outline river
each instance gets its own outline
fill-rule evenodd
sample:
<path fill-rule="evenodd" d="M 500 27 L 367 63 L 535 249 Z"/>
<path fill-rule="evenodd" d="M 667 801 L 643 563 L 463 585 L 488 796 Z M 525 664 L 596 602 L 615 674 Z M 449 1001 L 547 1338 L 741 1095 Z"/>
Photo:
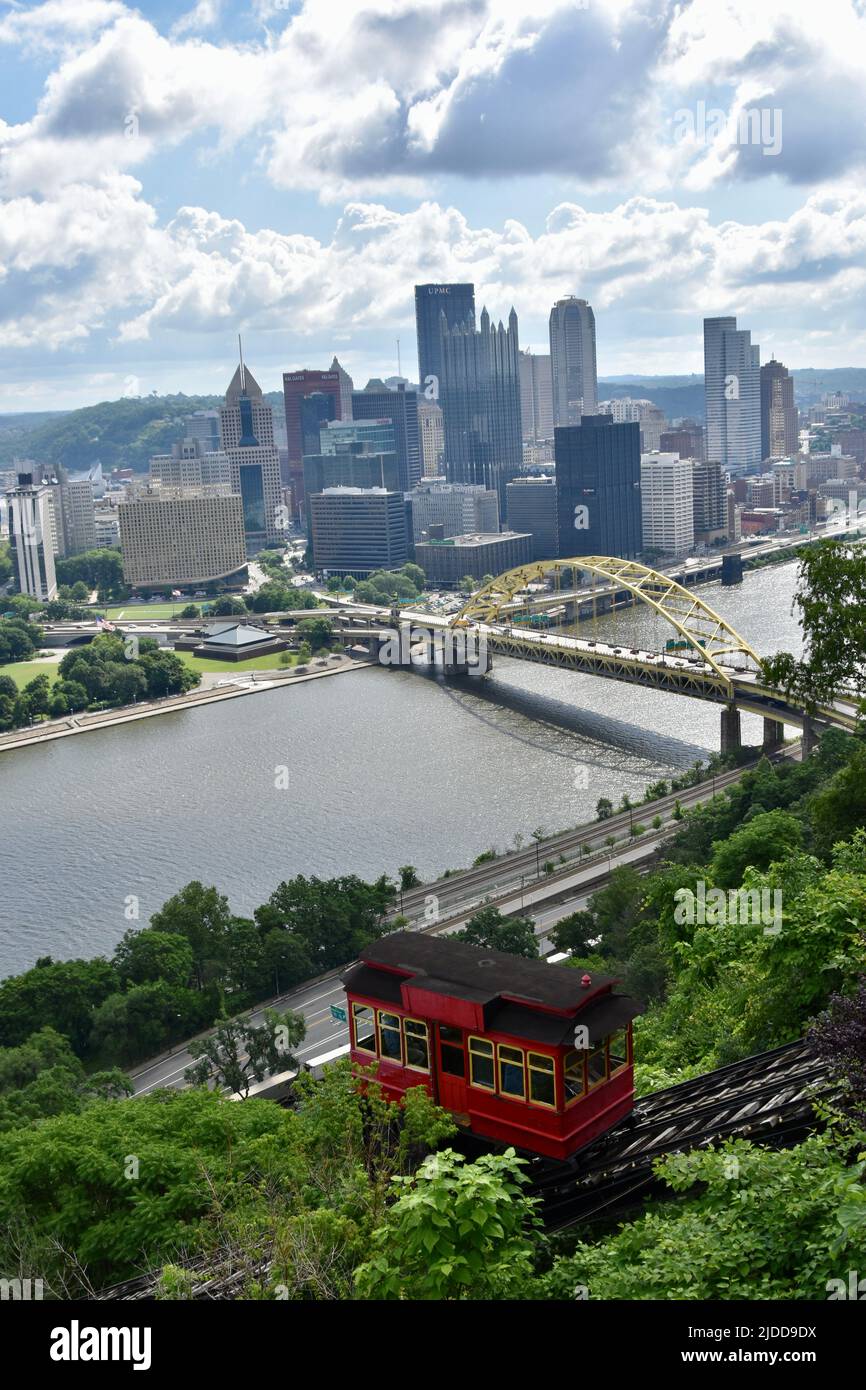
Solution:
<path fill-rule="evenodd" d="M 503 848 L 540 826 L 551 832 L 592 818 L 597 799 L 640 795 L 647 783 L 688 766 L 719 747 L 719 709 L 717 705 L 499 657 L 491 678 L 448 685 L 413 673 L 368 669 L 0 754 L 0 976 L 26 969 L 42 954 L 62 958 L 109 953 L 129 925 L 141 925 L 177 889 L 193 878 L 220 887 L 237 913 L 249 914 L 282 879 L 298 874 L 374 876 L 412 862 L 424 877 L 467 864 L 488 847 Z M 758 571 L 734 589 L 703 585 L 699 592 L 762 654 L 782 648 L 799 651 L 799 630 L 790 610 L 796 570 L 794 562 Z M 580 625 L 582 636 L 619 634 L 623 643 L 651 645 L 671 634 L 649 609 L 639 609 Z M 760 720 L 743 717 L 744 741 L 760 742 Z"/>

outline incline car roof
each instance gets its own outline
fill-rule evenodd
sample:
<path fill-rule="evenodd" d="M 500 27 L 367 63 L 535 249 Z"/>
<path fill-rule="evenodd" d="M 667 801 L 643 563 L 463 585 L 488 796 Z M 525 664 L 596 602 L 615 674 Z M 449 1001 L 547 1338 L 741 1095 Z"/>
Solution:
<path fill-rule="evenodd" d="M 478 1001 L 504 996 L 543 1010 L 572 1013 L 615 984 L 616 978 L 590 971 L 591 985 L 582 985 L 582 970 L 521 958 L 509 953 L 472 946 L 446 938 L 415 932 L 397 932 L 378 939 L 362 950 L 361 959 L 369 965 L 399 972 L 405 976 L 428 977 L 426 986 L 435 992 Z"/>

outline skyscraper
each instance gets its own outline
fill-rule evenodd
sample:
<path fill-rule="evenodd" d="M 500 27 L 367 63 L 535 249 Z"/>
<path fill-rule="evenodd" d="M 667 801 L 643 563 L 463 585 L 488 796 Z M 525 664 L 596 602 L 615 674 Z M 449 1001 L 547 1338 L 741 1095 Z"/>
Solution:
<path fill-rule="evenodd" d="M 704 319 L 705 400 L 706 406 L 706 459 L 720 463 L 722 467 L 734 473 L 747 471 L 761 462 L 761 405 L 760 354 L 758 345 L 752 345 L 750 331 L 737 329 L 736 317 Z"/>
<path fill-rule="evenodd" d="M 248 552 L 254 553 L 269 540 L 277 539 L 282 531 L 282 489 L 278 448 L 274 442 L 272 407 L 264 402 L 261 389 L 241 358 L 220 411 L 221 449 L 227 454 L 231 468 L 231 489 L 241 495 Z"/>
<path fill-rule="evenodd" d="M 422 397 L 418 402 L 419 425 L 422 465 L 422 475 L 426 478 L 440 476 L 443 470 L 444 444 L 444 426 L 441 408 L 436 402 L 427 400 Z"/>
<path fill-rule="evenodd" d="M 787 368 L 774 358 L 760 368 L 761 422 L 761 456 L 763 460 L 787 457 L 798 451 L 798 413 L 794 401 L 794 383 Z"/>
<path fill-rule="evenodd" d="M 49 601 L 56 596 L 57 588 L 54 564 L 54 550 L 51 539 L 51 487 L 33 482 L 33 473 L 22 472 L 17 475 L 17 484 L 7 495 L 10 543 L 14 575 L 19 591 L 42 601 Z"/>
<path fill-rule="evenodd" d="M 442 373 L 441 334 L 443 325 L 450 329 L 465 322 L 473 331 L 475 327 L 474 285 L 470 283 L 428 284 L 415 286 L 415 304 L 420 386 L 427 399 L 438 400 L 438 388 Z"/>
<path fill-rule="evenodd" d="M 501 516 L 505 516 L 507 484 L 519 473 L 522 465 L 518 326 L 516 312 L 511 307 L 507 330 L 501 321 L 493 328 L 486 308 L 482 310 L 479 330 L 466 323 L 450 328 L 443 324 L 440 399 L 444 419 L 446 475 L 449 481 L 475 483 L 498 491 Z"/>
<path fill-rule="evenodd" d="M 584 416 L 580 425 L 557 428 L 555 432 L 557 507 L 560 558 L 595 554 L 623 558 L 634 558 L 642 549 L 640 430 L 637 422 L 615 424 L 610 415 Z"/>
<path fill-rule="evenodd" d="M 124 578 L 132 587 L 193 586 L 215 582 L 244 572 L 246 561 L 245 504 L 240 496 L 225 485 L 174 487 L 152 483 L 130 494 L 118 507 Z"/>
<path fill-rule="evenodd" d="M 343 378 L 347 376 L 334 358 L 335 366 L 327 371 L 306 369 L 282 374 L 286 425 L 289 478 L 293 493 L 295 505 L 299 511 L 303 510 L 304 493 L 303 488 L 303 457 L 305 452 L 304 441 L 304 427 L 302 419 L 302 400 L 315 393 L 323 393 L 332 397 L 333 411 L 329 418 L 335 419 L 349 418 L 349 406 L 344 406 L 346 395 L 346 384 Z M 351 396 L 351 384 L 349 390 L 349 401 Z"/>
<path fill-rule="evenodd" d="M 353 421 L 391 418 L 394 430 L 394 440 L 400 474 L 399 487 L 404 491 L 409 491 L 418 484 L 421 476 L 421 456 L 417 391 L 409 390 L 402 384 L 392 391 L 380 379 L 371 379 L 363 391 L 354 391 L 351 396 L 351 412 Z"/>
<path fill-rule="evenodd" d="M 654 548 L 670 555 L 683 555 L 694 546 L 694 533 L 693 464 L 691 460 L 681 459 L 678 454 L 653 451 L 642 454 L 641 462 L 642 545 L 644 549 Z"/>
<path fill-rule="evenodd" d="M 551 360 L 548 354 L 534 354 L 528 351 L 521 351 L 519 357 L 522 428 L 524 441 L 536 442 L 553 439 L 553 406 Z"/>
<path fill-rule="evenodd" d="M 557 301 L 550 312 L 549 327 L 552 381 L 553 421 L 555 426 L 581 425 L 582 417 L 596 414 L 598 406 L 595 321 L 592 308 L 586 300 L 568 296 Z"/>

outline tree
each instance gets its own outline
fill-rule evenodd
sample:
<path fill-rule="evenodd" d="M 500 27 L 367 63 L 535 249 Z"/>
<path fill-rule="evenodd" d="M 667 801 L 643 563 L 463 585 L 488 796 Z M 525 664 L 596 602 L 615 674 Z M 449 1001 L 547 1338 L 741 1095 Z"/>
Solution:
<path fill-rule="evenodd" d="M 361 1299 L 399 1299 L 422 1300 L 518 1298 L 525 1293 L 534 1264 L 534 1233 L 540 1224 L 535 1201 L 523 1194 L 523 1163 L 510 1148 L 503 1154 L 484 1155 L 469 1165 L 461 1155 L 448 1148 L 427 1158 L 415 1175 L 391 1179 L 399 1198 L 387 1210 L 384 1222 L 372 1235 L 372 1257 L 355 1271 L 356 1290 Z"/>
<path fill-rule="evenodd" d="M 211 995 L 177 986 L 163 979 L 143 982 L 108 996 L 94 1013 L 93 1022 L 92 1046 L 95 1052 L 127 1064 L 153 1056 L 170 1044 L 210 1024 L 217 1010 L 216 1001 Z"/>
<path fill-rule="evenodd" d="M 401 570 L 401 574 L 407 578 L 414 586 L 418 592 L 422 591 L 425 585 L 426 579 L 424 570 L 417 564 L 410 562 L 402 566 Z"/>
<path fill-rule="evenodd" d="M 229 934 L 233 918 L 226 898 L 213 887 L 206 888 L 198 881 L 192 881 L 170 899 L 150 919 L 150 928 L 159 933 L 178 934 L 186 939 L 191 949 L 194 974 L 200 988 L 212 977 L 219 975 L 227 955 Z"/>
<path fill-rule="evenodd" d="M 558 951 L 569 951 L 578 956 L 588 955 L 594 948 L 593 942 L 598 930 L 594 914 L 585 910 L 578 910 L 558 922 L 549 935 Z"/>
<path fill-rule="evenodd" d="M 827 1063 L 832 1075 L 843 1083 L 844 1091 L 840 1101 L 841 1108 L 862 1128 L 866 1125 L 866 976 L 861 976 L 855 992 L 851 995 L 834 994 L 830 997 L 828 1009 L 819 1016 L 809 1033 L 809 1041 L 817 1053 Z"/>
<path fill-rule="evenodd" d="M 412 865 L 404 865 L 399 868 L 398 872 L 400 876 L 400 887 L 403 892 L 419 885 L 421 881 L 418 877 L 415 867 Z"/>
<path fill-rule="evenodd" d="M 246 1019 L 236 1018 L 220 1023 L 212 1035 L 189 1045 L 190 1055 L 197 1061 L 185 1070 L 185 1077 L 191 1084 L 204 1085 L 213 1080 L 216 1085 L 246 1099 L 252 1082 L 262 1082 L 266 1076 L 300 1068 L 290 1049 L 301 1044 L 306 1033 L 306 1025 L 302 1016 L 288 1011 L 282 1015 L 273 1010 L 265 1010 L 263 1025 L 256 1026 Z"/>
<path fill-rule="evenodd" d="M 126 931 L 115 951 L 114 964 L 119 978 L 125 987 L 128 983 L 137 984 L 161 980 L 176 986 L 188 986 L 193 973 L 193 956 L 191 944 L 184 937 L 172 932 L 159 931 L 152 928 Z"/>
<path fill-rule="evenodd" d="M 762 673 L 766 681 L 801 701 L 810 709 L 833 698 L 834 693 L 847 682 L 853 682 L 857 689 L 863 689 L 866 673 L 866 569 L 860 544 L 839 540 L 827 540 L 800 552 L 799 587 L 794 599 L 804 636 L 806 657 L 798 661 L 788 652 L 763 659 Z"/>
<path fill-rule="evenodd" d="M 608 819 L 612 816 L 614 808 L 612 801 L 605 797 L 601 797 L 596 804 L 596 819 L 600 821 Z"/>
<path fill-rule="evenodd" d="M 86 1074 L 84 1066 L 72 1050 L 67 1039 L 50 1027 L 45 1027 L 30 1035 L 26 1042 L 17 1047 L 0 1049 L 0 1132 L 5 1132 L 52 1115 L 78 1112 L 96 1096 L 119 1097 L 132 1092 L 132 1082 L 120 1071 Z"/>
<path fill-rule="evenodd" d="M 353 875 L 327 880 L 302 875 L 278 885 L 266 904 L 256 910 L 255 919 L 264 934 L 279 928 L 291 935 L 303 949 L 311 964 L 313 974 L 318 974 L 348 963 L 368 944 L 386 931 L 386 914 L 394 904 L 395 886 L 383 875 L 371 885 Z"/>
<path fill-rule="evenodd" d="M 529 959 L 538 959 L 538 948 L 533 923 L 530 919 L 517 917 L 506 918 L 496 907 L 490 905 L 480 909 L 467 923 L 464 929 L 453 934 L 451 939 L 481 948 L 503 951 Z"/>
<path fill-rule="evenodd" d="M 247 605 L 243 599 L 226 595 L 218 599 L 209 610 L 213 616 L 243 616 L 247 611 Z"/>
<path fill-rule="evenodd" d="M 866 824 L 866 748 L 858 740 L 846 765 L 839 769 L 826 785 L 812 797 L 810 808 L 816 847 L 827 858 L 835 844 L 848 838 L 857 828 Z"/>
<path fill-rule="evenodd" d="M 470 575 L 465 575 L 460 581 L 458 586 L 461 593 L 468 595 L 472 594 L 477 586 L 477 581 Z"/>
<path fill-rule="evenodd" d="M 187 604 L 181 611 L 179 615 L 182 619 L 192 619 L 200 616 L 200 610 L 198 606 L 194 604 Z"/>
<path fill-rule="evenodd" d="M 746 869 L 750 866 L 765 870 L 771 863 L 785 858 L 802 843 L 803 834 L 801 822 L 793 815 L 779 809 L 755 816 L 723 841 L 714 843 L 711 871 L 715 883 L 722 888 L 739 887 Z"/>
<path fill-rule="evenodd" d="M 297 632 L 304 642 L 316 650 L 330 645 L 333 634 L 333 625 L 330 619 L 322 617 L 302 619 L 297 625 Z"/>
<path fill-rule="evenodd" d="M 305 641 L 299 645 L 297 654 L 298 658 L 298 664 L 303 665 L 308 664 L 312 657 L 312 651 L 309 643 Z"/>
<path fill-rule="evenodd" d="M 44 956 L 29 970 L 0 982 L 0 1046 L 19 1046 L 39 1027 L 49 1026 L 65 1036 L 78 1056 L 86 1056 L 90 1039 L 93 1011 L 116 987 L 116 977 L 112 966 L 102 958 L 56 962 Z"/>

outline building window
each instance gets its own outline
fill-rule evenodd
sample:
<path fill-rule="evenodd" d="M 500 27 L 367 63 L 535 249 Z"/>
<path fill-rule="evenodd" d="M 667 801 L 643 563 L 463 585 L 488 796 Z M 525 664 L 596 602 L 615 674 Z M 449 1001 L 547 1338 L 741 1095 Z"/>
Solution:
<path fill-rule="evenodd" d="M 427 1025 L 420 1021 L 405 1018 L 404 1025 L 406 1066 L 425 1071 L 430 1071 L 428 1032 Z"/>
<path fill-rule="evenodd" d="M 494 1049 L 493 1044 L 477 1037 L 470 1037 L 469 1042 L 470 1064 L 470 1082 L 475 1086 L 491 1090 L 495 1090 L 494 1065 Z"/>
<path fill-rule="evenodd" d="M 603 1040 L 589 1052 L 587 1060 L 587 1080 L 589 1090 L 607 1079 L 607 1049 L 606 1040 Z"/>
<path fill-rule="evenodd" d="M 465 1075 L 465 1058 L 463 1044 L 463 1034 L 461 1030 L 441 1025 L 439 1031 L 441 1058 L 441 1071 L 445 1074 L 463 1079 Z"/>
<path fill-rule="evenodd" d="M 584 1071 L 585 1051 L 570 1050 L 564 1058 L 564 1077 L 565 1099 L 566 1106 L 571 1104 L 585 1094 L 585 1075 Z"/>
<path fill-rule="evenodd" d="M 529 1076 L 529 1096 L 530 1102 L 539 1105 L 555 1108 L 556 1102 L 554 1060 L 551 1056 L 529 1052 L 528 1056 Z"/>
<path fill-rule="evenodd" d="M 401 1030 L 401 1018 L 396 1014 L 379 1011 L 380 1054 L 382 1058 L 402 1063 Z"/>
<path fill-rule="evenodd" d="M 376 1055 L 376 1041 L 374 1012 L 372 1008 L 358 1003 L 353 1003 L 352 1008 L 353 1029 L 356 1049 Z"/>
<path fill-rule="evenodd" d="M 628 1028 L 619 1031 L 611 1036 L 608 1040 L 609 1073 L 611 1077 L 623 1068 L 628 1065 L 629 1056 L 628 1039 Z"/>

